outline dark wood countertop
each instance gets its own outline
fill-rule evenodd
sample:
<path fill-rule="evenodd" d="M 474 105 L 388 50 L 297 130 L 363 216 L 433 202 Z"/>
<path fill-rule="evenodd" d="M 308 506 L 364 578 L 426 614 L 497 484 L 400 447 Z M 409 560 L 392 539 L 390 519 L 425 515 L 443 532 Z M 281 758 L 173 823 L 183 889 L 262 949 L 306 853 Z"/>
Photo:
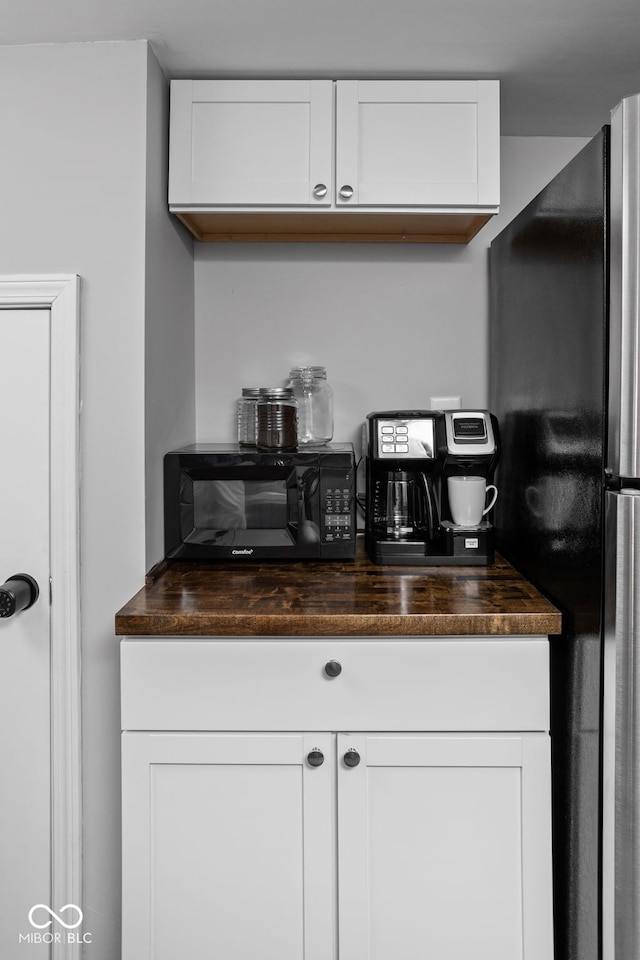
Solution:
<path fill-rule="evenodd" d="M 172 561 L 153 569 L 145 585 L 116 615 L 116 634 L 136 636 L 379 636 L 528 635 L 560 634 L 562 614 L 500 556 L 488 567 L 460 566 L 425 567 L 409 566 L 383 566 L 370 563 L 359 540 L 356 561 L 277 563 L 201 563 Z"/>

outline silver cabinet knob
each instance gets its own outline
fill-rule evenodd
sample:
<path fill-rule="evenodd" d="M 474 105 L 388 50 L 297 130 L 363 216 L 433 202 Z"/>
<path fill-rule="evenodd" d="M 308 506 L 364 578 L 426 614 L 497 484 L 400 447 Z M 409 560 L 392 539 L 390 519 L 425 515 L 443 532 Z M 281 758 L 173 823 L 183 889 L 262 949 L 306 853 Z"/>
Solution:
<path fill-rule="evenodd" d="M 344 200 L 349 200 L 353 196 L 354 190 L 352 186 L 345 184 L 340 188 L 339 193 L 340 198 Z"/>
<path fill-rule="evenodd" d="M 313 191 L 313 196 L 317 199 L 321 199 L 325 197 L 327 193 L 328 187 L 323 183 L 319 183 L 314 186 Z"/>
<path fill-rule="evenodd" d="M 335 660 L 331 660 L 325 664 L 324 671 L 327 677 L 332 678 L 339 676 L 342 671 L 342 666 L 340 662 Z"/>
<path fill-rule="evenodd" d="M 354 748 L 350 748 L 345 754 L 343 759 L 346 766 L 350 768 L 356 767 L 361 762 L 361 756 Z"/>

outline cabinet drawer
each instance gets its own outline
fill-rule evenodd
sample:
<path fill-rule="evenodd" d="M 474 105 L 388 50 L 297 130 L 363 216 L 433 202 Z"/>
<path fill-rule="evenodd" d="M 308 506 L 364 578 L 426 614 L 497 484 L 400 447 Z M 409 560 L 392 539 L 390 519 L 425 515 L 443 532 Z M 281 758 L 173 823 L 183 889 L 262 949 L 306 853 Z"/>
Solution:
<path fill-rule="evenodd" d="M 466 638 L 391 640 L 298 639 L 294 640 L 123 640 L 121 647 L 123 730 L 434 730 L 547 730 L 549 721 L 548 643 L 545 637 L 492 639 Z M 328 678 L 324 666 L 333 659 L 343 667 L 338 677 Z"/>

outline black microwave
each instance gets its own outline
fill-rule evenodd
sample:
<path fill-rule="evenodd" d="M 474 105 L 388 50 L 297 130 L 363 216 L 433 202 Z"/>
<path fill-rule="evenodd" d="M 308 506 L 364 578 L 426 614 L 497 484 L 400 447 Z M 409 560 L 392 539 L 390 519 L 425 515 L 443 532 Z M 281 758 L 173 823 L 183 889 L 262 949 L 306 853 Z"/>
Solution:
<path fill-rule="evenodd" d="M 355 557 L 356 531 L 356 467 L 353 445 L 336 443 L 313 449 L 282 453 L 262 451 L 233 444 L 194 444 L 166 454 L 164 458 L 164 513 L 166 558 L 196 560 L 250 560 L 347 559 Z"/>

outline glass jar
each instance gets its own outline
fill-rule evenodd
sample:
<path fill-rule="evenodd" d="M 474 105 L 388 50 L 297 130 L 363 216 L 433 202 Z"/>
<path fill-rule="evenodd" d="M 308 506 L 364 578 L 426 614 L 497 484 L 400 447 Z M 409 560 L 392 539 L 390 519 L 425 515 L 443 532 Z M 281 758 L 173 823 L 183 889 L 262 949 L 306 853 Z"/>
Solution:
<path fill-rule="evenodd" d="M 256 444 L 259 449 L 266 450 L 292 451 L 296 449 L 298 440 L 297 427 L 298 417 L 297 403 L 291 388 L 261 388 L 256 410 L 257 414 L 257 427 Z"/>
<path fill-rule="evenodd" d="M 322 366 L 302 366 L 291 369 L 289 384 L 298 403 L 298 443 L 302 445 L 324 445 L 333 438 L 333 391 L 326 378 L 326 368 Z"/>
<path fill-rule="evenodd" d="M 237 404 L 237 427 L 238 443 L 242 446 L 255 446 L 257 433 L 257 405 L 260 394 L 260 389 L 244 387 L 242 390 L 242 395 Z"/>

